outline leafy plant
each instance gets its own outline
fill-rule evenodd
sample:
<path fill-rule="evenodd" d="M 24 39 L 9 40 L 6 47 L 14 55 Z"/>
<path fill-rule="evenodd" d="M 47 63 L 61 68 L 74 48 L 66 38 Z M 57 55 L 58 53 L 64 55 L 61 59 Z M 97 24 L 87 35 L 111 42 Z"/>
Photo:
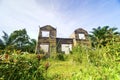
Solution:
<path fill-rule="evenodd" d="M 93 48 L 94 47 L 98 47 L 105 46 L 112 41 L 113 43 L 115 39 L 115 38 L 119 37 L 119 35 L 120 33 L 116 31 L 118 29 L 114 27 L 112 28 L 108 27 L 110 26 L 106 26 L 100 27 L 100 26 L 97 28 L 93 28 L 93 31 L 91 33 L 93 34 L 90 34 L 90 36 L 92 43 Z"/>
<path fill-rule="evenodd" d="M 27 58 L 26 56 L 20 54 L 18 55 L 17 53 L 16 57 L 13 57 L 11 56 L 12 59 L 9 59 L 9 62 L 6 62 L 4 61 L 5 59 L 0 63 L 0 65 L 1 63 L 0 68 L 1 73 L 0 71 L 0 77 L 4 79 L 5 80 L 26 80 L 30 79 L 35 80 L 45 80 L 45 69 L 44 67 L 40 62 L 37 57 L 38 56 L 33 56 L 34 59 L 33 60 L 31 56 L 31 58 Z"/>

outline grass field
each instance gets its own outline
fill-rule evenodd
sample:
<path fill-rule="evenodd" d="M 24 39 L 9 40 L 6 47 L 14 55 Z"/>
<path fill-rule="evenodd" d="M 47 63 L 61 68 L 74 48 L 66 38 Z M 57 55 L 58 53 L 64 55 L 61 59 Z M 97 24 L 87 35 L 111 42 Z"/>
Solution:
<path fill-rule="evenodd" d="M 40 55 L 25 53 L 24 54 L 20 52 L 15 51 L 8 54 L 1 54 L 0 69 L 0 80 L 40 80 L 120 80 L 120 45 L 118 44 L 115 45 L 104 47 L 93 49 L 77 46 L 79 47 L 74 48 L 72 54 L 67 55 L 63 54 L 55 54 L 54 52 L 54 55 L 47 59 L 43 58 L 44 56 L 45 55 Z"/>

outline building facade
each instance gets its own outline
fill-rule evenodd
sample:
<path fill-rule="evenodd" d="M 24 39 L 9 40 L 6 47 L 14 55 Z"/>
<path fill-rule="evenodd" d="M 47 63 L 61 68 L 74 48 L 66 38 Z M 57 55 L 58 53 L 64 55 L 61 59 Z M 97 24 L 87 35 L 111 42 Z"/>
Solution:
<path fill-rule="evenodd" d="M 38 42 L 37 49 L 37 53 L 44 53 L 48 55 L 49 56 L 54 53 L 59 52 L 57 53 L 62 53 L 69 54 L 72 50 L 73 47 L 78 45 L 81 44 L 88 46 L 90 46 L 90 42 L 88 38 L 88 32 L 85 30 L 81 28 L 77 29 L 73 32 L 74 33 L 70 35 L 70 38 L 57 38 L 57 32 L 56 28 L 55 28 L 50 25 L 47 25 L 39 28 Z"/>

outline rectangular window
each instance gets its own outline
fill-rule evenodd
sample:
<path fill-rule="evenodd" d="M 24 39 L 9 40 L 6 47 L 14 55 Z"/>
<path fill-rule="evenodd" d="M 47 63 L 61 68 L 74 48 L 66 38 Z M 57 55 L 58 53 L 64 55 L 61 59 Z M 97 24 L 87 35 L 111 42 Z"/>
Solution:
<path fill-rule="evenodd" d="M 79 39 L 85 39 L 85 35 L 81 33 L 79 35 Z"/>
<path fill-rule="evenodd" d="M 49 44 L 41 44 L 40 47 L 44 52 L 49 52 Z"/>
<path fill-rule="evenodd" d="M 42 31 L 42 37 L 49 37 L 49 31 Z"/>
<path fill-rule="evenodd" d="M 65 54 L 69 54 L 70 52 L 71 50 L 72 52 L 72 44 L 61 44 L 62 51 L 66 52 L 65 53 Z"/>

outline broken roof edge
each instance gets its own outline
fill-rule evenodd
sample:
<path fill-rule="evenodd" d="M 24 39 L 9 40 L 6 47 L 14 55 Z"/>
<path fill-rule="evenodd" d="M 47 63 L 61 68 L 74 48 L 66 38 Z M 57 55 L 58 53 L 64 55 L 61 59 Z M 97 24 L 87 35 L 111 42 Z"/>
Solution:
<path fill-rule="evenodd" d="M 39 27 L 40 29 L 48 27 L 52 28 L 52 29 L 56 30 L 56 28 L 50 25 L 45 25 L 41 27 L 40 28 L 40 24 Z"/>
<path fill-rule="evenodd" d="M 82 28 L 78 28 L 74 30 L 75 33 L 78 32 L 84 33 L 85 35 L 89 35 L 88 34 L 87 30 L 86 30 Z"/>
<path fill-rule="evenodd" d="M 81 30 L 87 32 L 85 29 L 81 28 L 78 28 L 74 30 L 74 32 L 78 30 Z"/>

